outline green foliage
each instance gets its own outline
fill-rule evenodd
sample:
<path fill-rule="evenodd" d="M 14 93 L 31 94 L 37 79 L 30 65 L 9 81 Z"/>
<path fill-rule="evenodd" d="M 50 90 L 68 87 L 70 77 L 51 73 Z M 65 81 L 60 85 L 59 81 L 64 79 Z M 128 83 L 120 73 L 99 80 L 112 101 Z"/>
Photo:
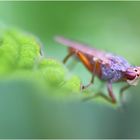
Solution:
<path fill-rule="evenodd" d="M 1 75 L 5 74 L 10 73 L 14 70 L 21 68 L 32 68 L 35 66 L 37 59 L 39 59 L 40 54 L 39 53 L 40 49 L 38 44 L 34 37 L 25 33 L 21 33 L 20 31 L 8 29 L 5 29 L 5 30 L 1 36 L 0 51 L 0 61 L 1 65 L 0 70 L 0 75 Z"/>
<path fill-rule="evenodd" d="M 71 79 L 68 79 L 66 83 L 64 85 L 65 88 L 73 92 L 79 92 L 80 88 L 80 81 L 79 77 L 78 77 L 74 75 L 69 78 Z"/>
<path fill-rule="evenodd" d="M 40 55 L 40 49 L 41 49 L 38 42 L 37 42 L 35 37 L 26 33 L 21 33 L 14 30 L 10 30 L 12 31 L 9 31 L 9 34 L 14 38 L 12 39 L 16 41 L 16 42 L 19 47 L 18 48 L 18 58 L 17 67 L 22 68 L 32 68 L 36 65 L 36 61 L 39 59 Z"/>
<path fill-rule="evenodd" d="M 62 82 L 65 80 L 66 72 L 66 71 L 62 64 L 56 61 L 57 60 L 49 59 L 42 59 L 39 64 L 39 68 L 46 82 L 50 85 L 59 86 L 61 83 Z"/>
<path fill-rule="evenodd" d="M 80 90 L 80 79 L 76 76 L 68 76 L 70 75 L 62 63 L 54 59 L 45 58 L 45 57 L 41 55 L 41 47 L 39 43 L 36 38 L 32 35 L 18 30 L 16 29 L 5 29 L 1 35 L 0 48 L 0 73 L 1 77 L 6 77 L 14 79 L 23 79 L 30 80 L 40 85 L 44 85 L 46 91 L 50 90 L 59 92 L 58 88 L 59 89 L 61 89 L 61 92 L 67 91 L 72 92 L 79 92 Z"/>

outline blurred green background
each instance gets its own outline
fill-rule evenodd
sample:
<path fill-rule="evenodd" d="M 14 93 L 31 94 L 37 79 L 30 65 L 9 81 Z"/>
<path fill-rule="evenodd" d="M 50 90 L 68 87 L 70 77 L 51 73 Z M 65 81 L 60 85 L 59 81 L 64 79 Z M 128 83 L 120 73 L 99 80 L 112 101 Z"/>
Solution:
<path fill-rule="evenodd" d="M 53 39 L 55 35 L 60 35 L 87 43 L 96 47 L 97 48 L 112 52 L 123 56 L 129 60 L 133 65 L 140 65 L 140 2 L 0 2 L 0 23 L 20 28 L 36 35 L 41 41 L 43 45 L 44 55 L 61 61 L 66 54 L 66 48 L 56 43 Z M 23 86 L 23 82 L 3 82 L 0 85 L 0 138 L 140 138 L 140 89 L 139 84 L 137 87 L 133 87 L 125 94 L 129 94 L 130 99 L 126 104 L 125 111 L 120 111 L 108 106 L 94 102 L 86 102 L 84 103 L 78 100 L 70 101 L 65 101 L 51 100 L 45 96 L 39 93 L 39 91 L 33 87 L 26 84 Z M 71 72 L 80 76 L 83 82 L 87 83 L 90 78 L 89 74 L 80 63 L 78 66 Z M 18 88 L 14 88 L 15 84 L 18 84 Z M 26 88 L 26 92 L 22 89 Z M 96 80 L 95 82 L 95 88 L 96 86 Z"/>

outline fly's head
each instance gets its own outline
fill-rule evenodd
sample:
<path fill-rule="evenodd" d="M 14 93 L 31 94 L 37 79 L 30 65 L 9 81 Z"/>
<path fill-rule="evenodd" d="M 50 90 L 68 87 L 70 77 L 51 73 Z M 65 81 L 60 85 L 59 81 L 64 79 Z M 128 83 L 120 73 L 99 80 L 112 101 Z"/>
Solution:
<path fill-rule="evenodd" d="M 140 67 L 131 67 L 127 69 L 125 73 L 125 77 L 127 82 L 129 83 L 127 84 L 134 85 L 136 86 L 138 83 L 140 79 Z"/>

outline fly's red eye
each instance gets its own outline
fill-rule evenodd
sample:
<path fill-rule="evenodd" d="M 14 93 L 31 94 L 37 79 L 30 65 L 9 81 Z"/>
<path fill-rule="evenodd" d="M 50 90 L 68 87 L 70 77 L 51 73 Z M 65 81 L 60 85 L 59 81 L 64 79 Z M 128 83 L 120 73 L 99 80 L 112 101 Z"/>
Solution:
<path fill-rule="evenodd" d="M 136 73 L 135 73 L 131 71 L 126 71 L 125 76 L 128 80 L 134 80 L 136 76 Z"/>

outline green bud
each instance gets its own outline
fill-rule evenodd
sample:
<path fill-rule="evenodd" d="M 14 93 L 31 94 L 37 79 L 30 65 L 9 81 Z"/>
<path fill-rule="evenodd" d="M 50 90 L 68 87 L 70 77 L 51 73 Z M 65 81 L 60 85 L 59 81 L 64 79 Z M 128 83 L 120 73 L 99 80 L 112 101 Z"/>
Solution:
<path fill-rule="evenodd" d="M 75 76 L 70 77 L 70 79 L 66 81 L 65 85 L 64 83 L 64 88 L 68 89 L 70 92 L 80 92 L 80 86 L 81 82 L 79 78 L 80 77 L 73 75 Z"/>
<path fill-rule="evenodd" d="M 42 58 L 39 63 L 39 68 L 44 68 L 49 67 L 58 68 L 65 69 L 62 63 L 58 62 L 57 60 L 48 58 L 49 59 L 43 58 Z"/>
<path fill-rule="evenodd" d="M 12 31 L 8 33 L 12 34 L 10 35 L 14 37 L 17 42 L 19 46 L 19 58 L 17 66 L 20 68 L 33 68 L 40 57 L 40 46 L 39 42 L 37 42 L 36 38 L 33 36 L 29 34 L 25 33 L 21 33 L 15 30 L 12 30 Z"/>
<path fill-rule="evenodd" d="M 57 68 L 53 67 L 48 67 L 46 68 L 40 71 L 43 71 L 41 72 L 43 77 L 44 77 L 45 80 L 47 84 L 51 85 L 52 86 L 58 86 L 63 82 L 64 82 L 65 77 L 65 73 L 64 69 L 56 67 Z"/>

